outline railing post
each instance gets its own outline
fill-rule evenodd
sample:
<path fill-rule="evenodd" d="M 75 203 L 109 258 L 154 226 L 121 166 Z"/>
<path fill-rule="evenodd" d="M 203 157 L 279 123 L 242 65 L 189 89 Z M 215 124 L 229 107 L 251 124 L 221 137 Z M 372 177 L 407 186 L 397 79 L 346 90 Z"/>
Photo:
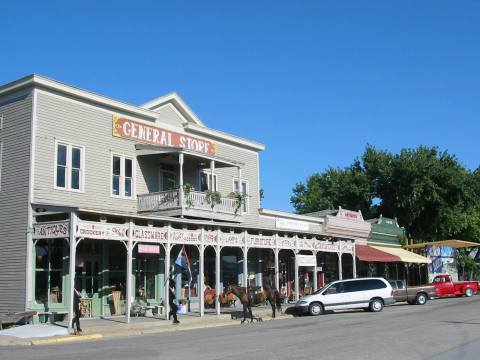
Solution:
<path fill-rule="evenodd" d="M 184 154 L 180 152 L 179 155 L 179 173 L 180 171 L 179 178 L 179 199 L 180 205 L 182 212 L 182 216 L 183 218 L 184 200 L 184 194 L 183 187 L 184 183 L 183 174 Z"/>

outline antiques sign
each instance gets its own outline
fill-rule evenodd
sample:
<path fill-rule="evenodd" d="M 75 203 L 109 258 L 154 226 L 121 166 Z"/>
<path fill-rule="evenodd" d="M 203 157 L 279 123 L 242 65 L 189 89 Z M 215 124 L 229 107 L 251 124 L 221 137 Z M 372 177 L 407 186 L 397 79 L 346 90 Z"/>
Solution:
<path fill-rule="evenodd" d="M 216 146 L 213 142 L 164 129 L 151 125 L 113 115 L 112 132 L 112 136 L 133 140 L 152 145 L 185 149 L 207 154 L 214 156 L 216 153 Z"/>
<path fill-rule="evenodd" d="M 68 238 L 69 236 L 69 221 L 64 221 L 60 222 L 50 222 L 42 224 L 43 223 L 38 223 L 33 225 L 34 231 L 33 238 L 38 239 Z"/>

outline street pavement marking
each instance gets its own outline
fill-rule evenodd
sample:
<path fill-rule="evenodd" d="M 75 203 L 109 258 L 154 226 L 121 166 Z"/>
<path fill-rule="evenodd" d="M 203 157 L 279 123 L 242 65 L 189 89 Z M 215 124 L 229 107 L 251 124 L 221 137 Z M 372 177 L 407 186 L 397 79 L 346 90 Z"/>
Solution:
<path fill-rule="evenodd" d="M 44 345 L 58 343 L 71 342 L 88 340 L 99 339 L 103 338 L 103 334 L 92 334 L 88 335 L 74 336 L 69 336 L 65 337 L 48 339 L 38 340 L 33 340 L 31 341 L 32 345 Z"/>

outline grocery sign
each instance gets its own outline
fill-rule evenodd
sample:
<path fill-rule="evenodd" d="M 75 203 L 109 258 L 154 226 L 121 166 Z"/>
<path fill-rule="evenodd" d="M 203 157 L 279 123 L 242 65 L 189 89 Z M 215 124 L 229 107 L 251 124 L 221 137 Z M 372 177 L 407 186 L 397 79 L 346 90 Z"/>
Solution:
<path fill-rule="evenodd" d="M 207 154 L 214 156 L 216 153 L 216 144 L 210 141 L 182 134 L 151 125 L 121 117 L 114 115 L 112 125 L 112 135 L 116 137 L 137 141 L 148 144 L 165 147 L 169 147 L 185 149 Z"/>

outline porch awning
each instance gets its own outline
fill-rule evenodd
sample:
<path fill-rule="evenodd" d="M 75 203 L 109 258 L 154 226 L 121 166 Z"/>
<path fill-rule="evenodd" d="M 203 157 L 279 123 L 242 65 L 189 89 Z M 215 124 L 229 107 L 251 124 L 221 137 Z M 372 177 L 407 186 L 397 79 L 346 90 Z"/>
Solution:
<path fill-rule="evenodd" d="M 417 254 L 403 249 L 402 248 L 386 247 L 374 246 L 377 250 L 391 254 L 395 256 L 397 256 L 401 259 L 400 261 L 407 263 L 415 263 L 419 264 L 424 263 L 429 263 L 432 261 L 426 257 Z"/>
<path fill-rule="evenodd" d="M 356 256 L 359 260 L 369 262 L 401 262 L 400 257 L 390 254 L 392 253 L 385 252 L 373 247 L 366 245 L 360 245 L 356 244 L 355 246 Z"/>

